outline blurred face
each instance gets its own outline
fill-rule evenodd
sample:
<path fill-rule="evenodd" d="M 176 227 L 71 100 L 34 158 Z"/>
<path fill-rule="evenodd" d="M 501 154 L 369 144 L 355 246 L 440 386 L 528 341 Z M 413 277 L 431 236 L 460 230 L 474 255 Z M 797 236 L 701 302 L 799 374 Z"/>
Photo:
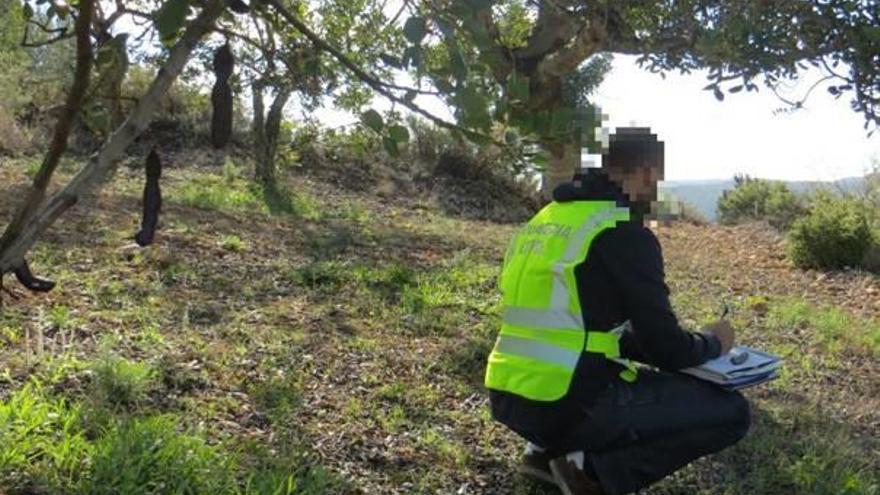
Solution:
<path fill-rule="evenodd" d="M 610 168 L 606 169 L 607 175 L 612 181 L 620 186 L 624 194 L 633 202 L 641 202 L 649 204 L 657 200 L 657 186 L 659 181 L 663 180 L 663 173 L 661 167 L 657 166 L 642 166 L 626 171 L 620 168 Z"/>

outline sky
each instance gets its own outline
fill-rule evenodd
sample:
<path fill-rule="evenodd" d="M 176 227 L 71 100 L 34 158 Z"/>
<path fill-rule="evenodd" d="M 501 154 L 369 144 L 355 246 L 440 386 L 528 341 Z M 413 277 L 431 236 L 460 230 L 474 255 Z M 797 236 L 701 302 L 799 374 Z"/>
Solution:
<path fill-rule="evenodd" d="M 684 75 L 669 73 L 665 79 L 637 67 L 632 56 L 615 56 L 612 69 L 592 98 L 609 117 L 605 127 L 637 125 L 650 127 L 665 144 L 666 158 L 665 180 L 728 179 L 738 173 L 770 179 L 799 180 L 828 180 L 861 175 L 870 168 L 872 157 L 880 161 L 880 131 L 869 138 L 863 128 L 864 118 L 851 109 L 846 95 L 835 101 L 822 86 L 813 91 L 802 110 L 789 114 L 774 115 L 772 110 L 783 106 L 782 102 L 760 83 L 760 92 L 728 93 L 723 102 L 717 101 L 711 92 L 701 90 L 708 83 L 705 71 Z M 317 111 L 318 119 L 330 126 L 357 121 L 353 116 L 330 109 Z M 415 101 L 436 115 L 450 119 L 450 114 L 444 103 L 421 96 Z M 801 83 L 782 95 L 788 97 L 800 96 L 819 76 L 808 72 Z M 388 103 L 376 99 L 374 109 L 389 108 Z"/>

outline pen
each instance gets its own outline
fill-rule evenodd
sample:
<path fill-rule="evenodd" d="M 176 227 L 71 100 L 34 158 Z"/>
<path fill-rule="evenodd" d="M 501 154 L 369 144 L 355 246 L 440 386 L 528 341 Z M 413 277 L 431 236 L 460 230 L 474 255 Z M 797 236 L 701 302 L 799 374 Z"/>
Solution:
<path fill-rule="evenodd" d="M 730 305 L 725 302 L 724 304 L 723 302 L 722 310 L 720 315 L 720 319 L 722 319 L 722 320 L 726 318 L 730 311 Z"/>
<path fill-rule="evenodd" d="M 749 352 L 744 350 L 741 350 L 730 357 L 731 364 L 738 365 L 743 364 L 748 358 Z M 723 305 L 720 317 L 721 320 L 723 320 L 727 317 L 730 312 L 730 305 L 725 302 Z"/>

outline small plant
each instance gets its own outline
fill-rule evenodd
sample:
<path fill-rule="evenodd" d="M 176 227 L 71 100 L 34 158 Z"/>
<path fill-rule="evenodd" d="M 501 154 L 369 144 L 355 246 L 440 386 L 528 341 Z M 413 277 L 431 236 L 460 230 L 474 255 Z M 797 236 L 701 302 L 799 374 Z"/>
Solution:
<path fill-rule="evenodd" d="M 62 329 L 66 328 L 71 323 L 71 311 L 67 306 L 59 305 L 52 308 L 49 315 L 49 321 L 55 328 Z"/>
<path fill-rule="evenodd" d="M 143 363 L 133 362 L 117 356 L 109 356 L 100 361 L 94 368 L 93 398 L 99 406 L 104 406 L 112 410 L 132 408 L 144 402 L 154 377 L 153 368 Z"/>
<path fill-rule="evenodd" d="M 294 269 L 290 272 L 289 277 L 292 283 L 299 286 L 303 286 L 313 289 L 326 287 L 332 289 L 338 288 L 345 284 L 350 280 L 350 276 L 349 271 L 352 269 L 343 263 L 332 261 L 325 262 L 313 262 L 308 265 Z"/>
<path fill-rule="evenodd" d="M 828 193 L 820 192 L 814 196 L 808 215 L 794 222 L 788 235 L 789 256 L 796 265 L 803 268 L 834 269 L 860 266 L 866 252 L 875 240 L 869 225 L 864 203 L 849 197 L 835 197 Z"/>
<path fill-rule="evenodd" d="M 41 167 L 43 163 L 38 159 L 29 159 L 25 169 L 25 173 L 29 179 L 34 179 Z"/>
<path fill-rule="evenodd" d="M 302 394 L 299 385 L 296 380 L 288 376 L 279 376 L 253 385 L 251 394 L 259 408 L 274 420 L 280 420 L 291 417 L 302 404 Z"/>
<path fill-rule="evenodd" d="M 246 246 L 243 240 L 239 236 L 235 235 L 227 235 L 222 238 L 220 242 L 220 246 L 225 250 L 235 252 L 241 252 L 245 250 Z"/>

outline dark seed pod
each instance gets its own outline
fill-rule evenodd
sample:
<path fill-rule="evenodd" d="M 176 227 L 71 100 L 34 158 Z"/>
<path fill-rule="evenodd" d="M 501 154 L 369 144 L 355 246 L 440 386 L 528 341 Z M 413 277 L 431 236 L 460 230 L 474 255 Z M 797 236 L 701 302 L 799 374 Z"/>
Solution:
<path fill-rule="evenodd" d="M 230 10 L 236 13 L 242 14 L 246 14 L 250 11 L 250 7 L 241 0 L 233 0 L 229 5 Z"/>
<path fill-rule="evenodd" d="M 215 83 L 212 90 L 211 100 L 213 109 L 211 130 L 213 146 L 218 149 L 226 146 L 230 139 L 232 131 L 233 101 L 232 91 L 228 81 L 232 74 L 234 67 L 234 58 L 228 43 L 216 50 L 213 62 L 213 68 L 215 75 Z"/>
<path fill-rule="evenodd" d="M 50 291 L 55 287 L 56 283 L 50 280 L 34 276 L 30 270 L 27 262 L 23 260 L 18 267 L 16 267 L 14 272 L 18 281 L 29 290 L 36 292 L 46 292 Z"/>
<path fill-rule="evenodd" d="M 152 243 L 157 225 L 162 202 L 161 192 L 159 182 L 161 175 L 161 162 L 159 157 L 154 148 L 148 156 L 146 162 L 146 179 L 143 197 L 143 216 L 141 224 L 141 229 L 135 236 L 135 241 L 139 246 L 144 247 Z"/>

